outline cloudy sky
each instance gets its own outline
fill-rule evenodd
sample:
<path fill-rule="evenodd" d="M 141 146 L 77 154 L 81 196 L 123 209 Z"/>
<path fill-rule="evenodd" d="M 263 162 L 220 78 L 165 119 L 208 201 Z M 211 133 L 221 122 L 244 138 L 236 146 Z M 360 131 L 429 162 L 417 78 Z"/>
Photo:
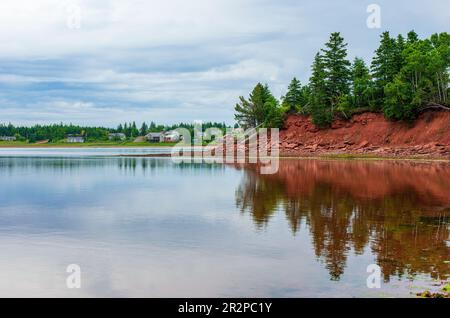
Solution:
<path fill-rule="evenodd" d="M 369 61 L 378 43 L 379 34 L 386 29 L 396 34 L 414 29 L 423 37 L 435 32 L 450 31 L 450 6 L 448 0 L 407 1 L 343 0 L 338 1 L 264 0 L 29 0 L 1 0 L 0 5 L 0 121 L 27 125 L 37 123 L 60 122 L 114 126 L 123 121 L 154 121 L 165 123 L 196 120 L 233 122 L 233 107 L 240 95 L 246 95 L 258 81 L 268 83 L 277 97 L 282 95 L 291 78 L 295 76 L 305 82 L 309 78 L 311 62 L 316 51 L 327 41 L 330 32 L 340 31 L 349 44 L 349 54 L 352 59 L 356 54 Z M 377 3 L 381 9 L 381 29 L 367 28 L 367 5 Z"/>

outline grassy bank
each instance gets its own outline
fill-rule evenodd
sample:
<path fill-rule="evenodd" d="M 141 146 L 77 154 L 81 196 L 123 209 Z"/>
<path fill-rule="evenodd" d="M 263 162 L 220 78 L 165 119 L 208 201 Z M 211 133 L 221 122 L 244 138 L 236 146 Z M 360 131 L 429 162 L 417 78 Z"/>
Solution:
<path fill-rule="evenodd" d="M 102 148 L 125 147 L 172 147 L 177 143 L 159 143 L 139 142 L 123 141 L 125 142 L 115 141 L 102 141 L 96 142 L 74 143 L 61 142 L 39 143 L 31 143 L 20 141 L 0 141 L 0 148 L 12 148 L 16 147 L 21 148 L 80 148 L 78 147 L 87 148 Z"/>

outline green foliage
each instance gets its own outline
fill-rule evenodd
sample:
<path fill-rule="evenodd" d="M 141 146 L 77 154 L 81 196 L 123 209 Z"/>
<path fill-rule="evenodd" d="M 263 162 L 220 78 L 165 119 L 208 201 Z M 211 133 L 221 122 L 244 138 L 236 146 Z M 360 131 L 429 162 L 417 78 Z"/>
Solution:
<path fill-rule="evenodd" d="M 143 122 L 141 127 L 139 131 L 140 135 L 143 136 L 147 134 L 148 132 L 148 125 L 144 122 Z"/>
<path fill-rule="evenodd" d="M 135 137 L 144 132 L 143 128 L 148 126 L 144 123 L 140 130 L 135 129 L 136 125 L 133 123 L 129 124 L 125 123 L 124 125 L 120 124 L 117 129 L 113 129 L 101 127 L 88 127 L 69 124 L 37 125 L 30 127 L 17 127 L 11 124 L 0 124 L 0 136 L 15 136 L 17 141 L 33 143 L 39 141 L 47 140 L 51 143 L 57 143 L 64 142 L 68 135 L 80 135 L 84 137 L 87 143 L 109 142 L 109 133 L 125 133 L 131 142 Z M 156 131 L 158 132 L 172 130 L 179 128 L 186 128 L 192 132 L 194 129 L 194 124 L 187 124 L 183 123 L 171 125 L 157 125 L 152 122 L 145 131 Z M 228 127 L 225 123 L 211 122 L 206 122 L 202 124 L 203 129 L 207 129 L 213 127 L 221 129 L 224 133 Z M 114 141 L 126 142 L 117 137 Z"/>
<path fill-rule="evenodd" d="M 30 127 L 16 127 L 11 124 L 5 125 L 0 123 L 0 136 L 16 136 L 17 139 L 22 141 L 27 140 L 30 142 L 34 142 L 44 140 L 48 140 L 52 142 L 63 140 L 69 135 L 83 135 L 87 141 L 107 140 L 109 131 L 105 128 L 99 127 L 84 127 L 70 124 L 66 125 L 61 123 L 62 124 L 42 125 L 37 125 Z"/>
<path fill-rule="evenodd" d="M 325 44 L 326 48 L 321 50 L 323 53 L 323 66 L 325 67 L 327 96 L 330 101 L 331 111 L 333 114 L 333 109 L 339 102 L 342 96 L 348 94 L 350 89 L 350 80 L 351 78 L 350 63 L 347 59 L 347 48 L 346 50 L 347 43 L 345 43 L 343 37 L 341 37 L 339 31 L 331 34 L 329 41 Z"/>
<path fill-rule="evenodd" d="M 414 119 L 414 108 L 411 103 L 412 97 L 411 98 L 412 92 L 408 84 L 402 81 L 400 78 L 396 77 L 393 82 L 387 84 L 385 88 L 385 100 L 384 113 L 386 118 L 396 120 L 405 119 L 410 120 Z"/>
<path fill-rule="evenodd" d="M 402 52 L 403 63 L 401 69 L 392 81 L 386 85 L 384 90 L 386 97 L 384 101 L 384 112 L 388 118 L 400 120 L 402 119 L 411 120 L 417 117 L 420 111 L 431 105 L 442 107 L 448 106 L 448 96 L 450 57 L 450 37 L 448 33 L 435 34 L 429 39 L 422 40 L 418 39 L 415 33 L 408 33 L 408 41 Z"/>
<path fill-rule="evenodd" d="M 310 114 L 315 125 L 322 128 L 329 127 L 337 110 L 347 117 L 363 110 L 379 111 L 384 113 L 386 118 L 393 120 L 414 120 L 421 111 L 431 107 L 448 109 L 449 101 L 450 37 L 448 33 L 433 34 L 429 39 L 419 39 L 418 34 L 411 30 L 405 38 L 402 34 L 393 39 L 388 32 L 382 33 L 380 42 L 369 69 L 362 59 L 356 57 L 352 65 L 347 59 L 347 44 L 338 32 L 332 33 L 324 48 L 315 57 L 312 67 L 312 73 L 308 85 L 302 86 L 295 77 L 289 85 L 280 107 L 266 86 L 258 84 L 247 101 L 242 96 L 235 108 L 236 112 L 235 118 L 243 127 L 254 127 L 258 125 L 280 126 L 285 113 L 297 113 Z"/>
<path fill-rule="evenodd" d="M 354 104 L 354 100 L 352 100 L 352 96 L 350 95 L 343 95 L 339 100 L 337 106 L 337 110 L 341 112 L 347 118 L 351 116 L 353 108 L 354 109 L 355 109 Z"/>
<path fill-rule="evenodd" d="M 298 80 L 294 77 L 288 87 L 287 93 L 286 94 L 282 99 L 282 105 L 286 108 L 288 112 L 293 113 L 299 112 L 304 104 L 302 88 L 300 81 Z"/>
<path fill-rule="evenodd" d="M 242 127 L 246 128 L 262 126 L 267 127 L 280 127 L 283 121 L 284 111 L 282 107 L 281 108 L 278 101 L 272 94 L 268 86 L 258 83 L 250 94 L 248 100 L 241 96 L 240 101 L 235 107 L 235 119 Z"/>
<path fill-rule="evenodd" d="M 311 90 L 310 99 L 310 111 L 312 118 L 314 124 L 319 127 L 326 127 L 330 125 L 333 118 L 331 110 L 329 106 L 329 98 L 327 97 L 327 93 L 326 76 L 324 60 L 320 53 L 317 53 L 315 57 L 314 62 L 312 66 L 312 75 L 310 79 L 310 86 Z"/>
<path fill-rule="evenodd" d="M 412 44 L 418 41 L 419 39 L 417 34 L 414 30 L 410 30 L 412 31 L 408 32 L 407 37 L 407 42 L 408 44 Z"/>
<path fill-rule="evenodd" d="M 381 109 L 383 104 L 384 92 L 384 88 L 388 83 L 392 82 L 395 76 L 399 72 L 402 62 L 400 47 L 404 45 L 404 41 L 402 37 L 398 38 L 399 45 L 395 39 L 391 38 L 389 32 L 383 32 L 381 36 L 380 46 L 376 51 L 371 65 L 372 75 L 374 82 L 374 92 L 377 108 Z"/>
<path fill-rule="evenodd" d="M 372 98 L 374 98 L 375 90 L 368 68 L 363 60 L 359 58 L 355 58 L 352 66 L 351 73 L 352 77 L 351 90 L 351 96 L 345 96 L 344 99 L 348 108 L 365 108 L 370 107 Z"/>

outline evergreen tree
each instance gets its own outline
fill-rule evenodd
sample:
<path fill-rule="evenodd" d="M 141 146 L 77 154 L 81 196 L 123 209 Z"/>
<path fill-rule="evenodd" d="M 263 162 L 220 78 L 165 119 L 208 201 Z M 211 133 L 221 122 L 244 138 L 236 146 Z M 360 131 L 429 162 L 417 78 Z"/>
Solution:
<path fill-rule="evenodd" d="M 263 85 L 258 83 L 249 96 L 248 101 L 242 96 L 240 97 L 240 101 L 235 107 L 235 119 L 242 127 L 246 128 L 255 127 L 263 125 L 267 127 L 273 127 L 281 125 L 282 114 L 278 102 L 271 92 L 267 85 Z"/>
<path fill-rule="evenodd" d="M 412 44 L 416 43 L 419 39 L 417 34 L 414 30 L 410 30 L 412 31 L 408 32 L 407 37 L 407 42 L 408 44 Z"/>
<path fill-rule="evenodd" d="M 398 58 L 396 44 L 396 40 L 391 38 L 389 32 L 382 32 L 381 38 L 380 45 L 376 51 L 371 66 L 372 76 L 374 80 L 375 88 L 375 104 L 380 108 L 382 107 L 384 95 L 384 88 L 388 83 L 392 82 L 395 76 L 399 70 L 397 64 L 399 63 Z"/>
<path fill-rule="evenodd" d="M 352 101 L 353 107 L 357 108 L 362 107 L 369 107 L 372 95 L 372 83 L 368 68 L 365 63 L 361 58 L 355 58 L 352 67 Z"/>
<path fill-rule="evenodd" d="M 278 100 L 274 97 L 269 88 L 267 84 L 264 87 L 265 97 L 264 108 L 264 112 L 263 127 L 270 128 L 279 128 L 283 125 L 284 117 L 286 110 L 281 107 Z"/>
<path fill-rule="evenodd" d="M 322 49 L 323 55 L 323 61 L 326 72 L 326 79 L 327 95 L 330 102 L 331 110 L 331 114 L 341 98 L 350 92 L 349 84 L 351 75 L 350 70 L 350 63 L 347 59 L 347 48 L 346 50 L 347 43 L 345 43 L 343 37 L 341 37 L 339 32 L 335 32 L 331 34 L 329 41 L 325 44 L 326 48 Z"/>
<path fill-rule="evenodd" d="M 137 126 L 135 122 L 133 120 L 132 126 L 131 124 L 131 129 L 130 133 L 131 137 L 137 137 L 139 134 L 139 129 L 138 131 Z"/>
<path fill-rule="evenodd" d="M 396 42 L 394 55 L 395 65 L 395 70 L 396 74 L 398 74 L 404 65 L 403 51 L 406 47 L 406 43 L 404 38 L 400 33 L 397 37 Z"/>
<path fill-rule="evenodd" d="M 147 124 L 144 122 L 143 122 L 139 132 L 141 136 L 145 136 L 147 134 L 148 128 Z"/>
<path fill-rule="evenodd" d="M 304 95 L 302 90 L 302 86 L 299 80 L 298 80 L 294 77 L 290 83 L 286 94 L 283 99 L 283 106 L 288 112 L 292 112 L 294 113 L 300 111 L 301 107 L 305 105 L 304 100 Z"/>
<path fill-rule="evenodd" d="M 263 85 L 259 82 L 255 87 L 250 95 L 249 100 L 246 100 L 243 96 L 239 96 L 240 102 L 235 105 L 235 119 L 242 127 L 246 128 L 255 127 L 260 124 L 262 119 L 261 115 L 263 112 L 263 96 L 262 98 Z"/>
<path fill-rule="evenodd" d="M 327 97 L 327 91 L 325 65 L 323 58 L 319 53 L 317 53 L 314 60 L 312 67 L 312 74 L 310 80 L 310 87 L 311 91 L 310 98 L 310 105 L 312 120 L 315 125 L 319 127 L 326 127 L 330 125 L 333 119 L 329 103 L 329 99 Z"/>

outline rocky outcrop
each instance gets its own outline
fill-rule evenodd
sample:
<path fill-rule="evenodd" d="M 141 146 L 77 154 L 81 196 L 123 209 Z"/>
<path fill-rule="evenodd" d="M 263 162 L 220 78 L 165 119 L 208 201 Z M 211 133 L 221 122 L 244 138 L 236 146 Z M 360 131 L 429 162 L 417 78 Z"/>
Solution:
<path fill-rule="evenodd" d="M 441 158 L 450 159 L 450 112 L 444 111 L 429 111 L 420 115 L 414 123 L 402 122 L 393 122 L 386 120 L 382 114 L 376 113 L 365 113 L 354 115 L 350 120 L 335 120 L 330 128 L 321 130 L 314 126 L 309 116 L 291 115 L 285 120 L 284 128 L 280 131 L 280 153 L 285 156 L 314 156 L 340 154 L 369 155 L 384 157 L 408 157 Z"/>

